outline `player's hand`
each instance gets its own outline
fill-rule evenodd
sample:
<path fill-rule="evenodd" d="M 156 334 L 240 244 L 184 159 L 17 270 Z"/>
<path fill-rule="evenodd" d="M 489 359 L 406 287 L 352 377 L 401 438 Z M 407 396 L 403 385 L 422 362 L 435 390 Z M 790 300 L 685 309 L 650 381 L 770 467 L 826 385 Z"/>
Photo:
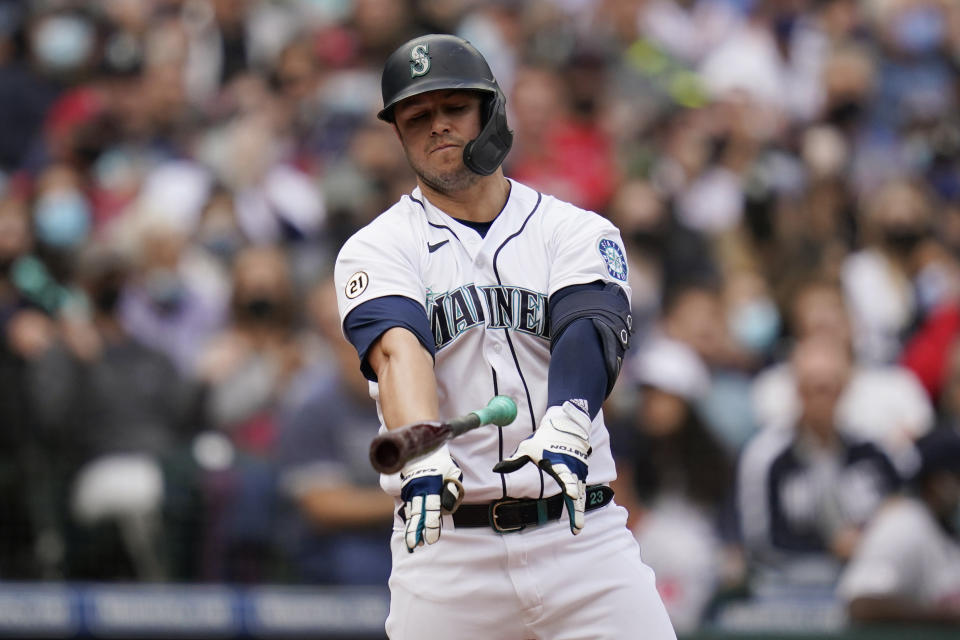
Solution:
<path fill-rule="evenodd" d="M 448 447 L 445 445 L 432 453 L 408 462 L 401 470 L 401 498 L 405 504 L 404 508 L 406 519 L 405 542 L 409 552 L 413 552 L 415 548 L 424 544 L 434 544 L 440 537 L 441 513 L 453 513 L 459 506 L 463 498 L 462 473 L 459 467 L 449 454 Z"/>
<path fill-rule="evenodd" d="M 499 473 L 513 472 L 531 461 L 557 481 L 561 489 L 569 518 L 571 531 L 575 536 L 582 530 L 584 523 L 585 491 L 588 468 L 587 459 L 592 451 L 589 442 L 590 416 L 570 402 L 566 402 L 561 406 L 555 406 L 548 409 L 535 433 L 520 444 L 514 454 L 495 465 L 493 471 Z"/>

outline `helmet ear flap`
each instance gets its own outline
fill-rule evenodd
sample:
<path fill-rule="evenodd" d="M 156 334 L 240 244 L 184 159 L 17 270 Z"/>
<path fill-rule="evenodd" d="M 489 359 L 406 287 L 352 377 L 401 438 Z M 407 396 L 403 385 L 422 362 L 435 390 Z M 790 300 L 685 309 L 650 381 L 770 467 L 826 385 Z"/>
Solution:
<path fill-rule="evenodd" d="M 472 171 L 481 175 L 490 175 L 500 166 L 512 146 L 513 132 L 508 128 L 506 116 L 506 97 L 498 88 L 491 98 L 485 101 L 484 122 L 481 131 L 478 136 L 464 147 L 463 158 L 464 164 Z"/>

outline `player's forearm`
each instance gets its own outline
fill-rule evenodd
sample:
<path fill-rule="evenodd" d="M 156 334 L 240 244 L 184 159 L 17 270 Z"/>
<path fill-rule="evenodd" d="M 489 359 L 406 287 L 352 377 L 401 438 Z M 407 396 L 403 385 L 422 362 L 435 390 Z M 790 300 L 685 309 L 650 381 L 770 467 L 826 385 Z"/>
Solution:
<path fill-rule="evenodd" d="M 431 356 L 412 333 L 404 328 L 394 327 L 383 334 L 370 350 L 369 361 L 378 378 L 380 404 L 387 429 L 393 429 L 418 421 L 438 419 L 439 415 L 436 380 Z"/>

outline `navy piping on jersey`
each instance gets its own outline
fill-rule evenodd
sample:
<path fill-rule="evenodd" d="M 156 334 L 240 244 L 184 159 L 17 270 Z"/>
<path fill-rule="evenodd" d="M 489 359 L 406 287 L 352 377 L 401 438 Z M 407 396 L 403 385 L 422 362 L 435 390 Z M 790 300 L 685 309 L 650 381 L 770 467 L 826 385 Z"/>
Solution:
<path fill-rule="evenodd" d="M 449 232 L 459 241 L 460 240 L 455 231 L 454 231 L 449 227 L 445 225 L 438 224 L 431 222 L 427 221 L 429 226 L 436 228 L 443 229 Z M 422 202 L 421 205 L 422 207 Z"/>
<path fill-rule="evenodd" d="M 512 182 L 508 182 L 508 193 L 503 205 L 494 218 L 485 222 L 478 222 L 454 218 L 457 222 L 474 230 L 484 239 L 492 225 L 506 207 L 509 202 L 510 195 L 512 192 Z"/>
<path fill-rule="evenodd" d="M 503 460 L 504 456 L 504 448 L 503 427 L 498 425 L 498 448 L 499 460 Z M 497 374 L 495 369 L 491 367 L 491 371 L 493 379 L 494 396 L 499 395 L 499 388 Z M 505 474 L 501 473 L 502 497 L 507 497 L 506 488 Z"/>
<path fill-rule="evenodd" d="M 504 210 L 509 202 L 510 196 L 512 193 L 512 182 L 508 181 L 508 192 L 503 205 L 496 215 L 492 220 L 484 222 L 477 222 L 454 218 L 457 222 L 474 230 L 483 238 L 484 238 L 494 222 Z M 460 240 L 456 233 L 448 226 L 434 223 L 427 220 L 428 224 L 436 228 L 444 229 L 452 233 L 457 240 Z M 410 198 L 421 206 L 426 214 L 426 209 L 424 203 L 411 195 Z"/>
<path fill-rule="evenodd" d="M 361 371 L 368 380 L 376 382 L 378 378 L 367 360 L 369 349 L 378 338 L 390 328 L 399 326 L 410 330 L 434 358 L 436 348 L 426 313 L 422 306 L 411 298 L 399 295 L 392 295 L 372 299 L 361 304 L 351 311 L 344 320 L 344 332 L 347 338 L 356 349 L 361 360 Z"/>
<path fill-rule="evenodd" d="M 508 329 L 503 328 L 515 366 L 520 377 L 525 393 L 532 426 L 532 432 L 536 431 L 536 422 L 532 405 L 532 401 L 527 383 L 524 376 Z M 495 276 L 499 285 L 503 285 L 497 266 L 497 259 L 502 249 L 513 239 L 519 236 L 524 230 L 527 224 L 537 210 L 542 200 L 542 194 L 538 192 L 538 196 L 537 201 L 519 229 L 504 240 L 494 253 L 492 264 Z M 543 473 L 541 469 L 540 473 L 541 487 L 540 496 L 542 499 L 544 490 L 544 482 Z M 501 460 L 503 459 L 501 451 Z"/>
<path fill-rule="evenodd" d="M 443 229 L 449 232 L 459 241 L 460 240 L 455 231 L 448 226 L 435 223 L 431 222 L 427 219 L 427 224 L 435 228 Z M 410 199 L 419 204 L 426 215 L 426 209 L 424 203 L 420 200 L 416 198 L 411 195 Z"/>

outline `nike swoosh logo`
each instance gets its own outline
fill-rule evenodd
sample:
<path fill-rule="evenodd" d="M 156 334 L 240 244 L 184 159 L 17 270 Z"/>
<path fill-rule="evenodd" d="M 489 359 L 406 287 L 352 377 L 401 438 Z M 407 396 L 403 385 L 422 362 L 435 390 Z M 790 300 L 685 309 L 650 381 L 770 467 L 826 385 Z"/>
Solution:
<path fill-rule="evenodd" d="M 431 244 L 428 242 L 427 246 L 430 253 L 434 252 L 444 245 L 450 241 L 448 240 L 444 240 L 435 244 Z"/>

